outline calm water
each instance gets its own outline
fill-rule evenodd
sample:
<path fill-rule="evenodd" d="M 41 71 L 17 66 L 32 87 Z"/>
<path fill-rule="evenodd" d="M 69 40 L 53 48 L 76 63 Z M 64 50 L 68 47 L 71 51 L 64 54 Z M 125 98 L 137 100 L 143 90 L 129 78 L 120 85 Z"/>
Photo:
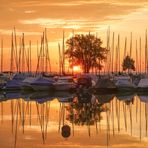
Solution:
<path fill-rule="evenodd" d="M 76 98 L 81 97 L 77 94 L 71 94 L 67 92 L 57 92 L 55 93 L 43 92 L 25 93 L 19 92 L 1 92 L 0 97 L 0 148 L 15 147 L 19 147 L 23 148 L 27 147 L 38 147 L 36 148 L 45 147 L 55 147 L 59 148 L 72 147 L 113 147 L 118 148 L 122 147 L 133 148 L 135 147 L 142 148 L 148 147 L 148 96 L 145 94 L 118 94 L 98 95 L 94 95 L 88 96 L 94 99 L 81 100 Z M 65 128 L 65 125 L 69 125 L 70 131 Z"/>

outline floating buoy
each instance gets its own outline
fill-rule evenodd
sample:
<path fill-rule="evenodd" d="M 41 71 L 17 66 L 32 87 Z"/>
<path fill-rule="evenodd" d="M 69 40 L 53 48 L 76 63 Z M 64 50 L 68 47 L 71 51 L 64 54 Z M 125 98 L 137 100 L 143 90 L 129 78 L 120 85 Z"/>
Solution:
<path fill-rule="evenodd" d="M 70 136 L 71 132 L 70 126 L 68 125 L 64 125 L 63 124 L 61 133 L 64 138 L 68 138 Z"/>

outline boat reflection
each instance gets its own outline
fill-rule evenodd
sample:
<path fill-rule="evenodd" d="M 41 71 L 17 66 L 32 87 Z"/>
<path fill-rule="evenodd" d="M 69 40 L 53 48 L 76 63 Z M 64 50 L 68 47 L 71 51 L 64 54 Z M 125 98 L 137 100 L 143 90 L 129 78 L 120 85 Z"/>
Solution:
<path fill-rule="evenodd" d="M 57 92 L 43 92 L 0 92 L 0 98 L 1 126 L 6 122 L 11 128 L 11 132 L 13 136 L 14 140 L 14 147 L 17 147 L 17 144 L 21 138 L 17 135 L 22 132 L 25 136 L 25 131 L 29 129 L 35 132 L 33 127 L 39 127 L 43 144 L 48 143 L 48 135 L 52 129 L 54 134 L 56 133 L 62 137 L 63 133 L 61 128 L 68 126 L 72 132 L 72 137 L 69 132 L 67 137 L 75 138 L 73 137 L 78 136 L 79 132 L 78 131 L 84 132 L 83 130 L 81 131 L 82 127 L 86 127 L 87 131 L 88 137 L 93 137 L 94 133 L 96 133 L 96 138 L 102 130 L 104 134 L 104 139 L 106 139 L 106 145 L 110 145 L 112 141 L 111 137 L 122 133 L 130 135 L 131 137 L 138 136 L 140 140 L 147 137 L 148 127 L 148 94 L 134 94 L 130 93 L 118 94 L 98 94 L 96 95 L 88 91 L 72 93 L 63 91 Z M 7 114 L 11 117 L 10 120 L 6 119 Z"/>

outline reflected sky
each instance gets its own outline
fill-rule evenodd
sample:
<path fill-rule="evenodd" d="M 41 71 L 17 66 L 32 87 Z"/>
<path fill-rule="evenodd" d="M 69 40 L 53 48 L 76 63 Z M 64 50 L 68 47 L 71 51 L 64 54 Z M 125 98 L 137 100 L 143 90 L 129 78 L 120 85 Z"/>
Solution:
<path fill-rule="evenodd" d="M 45 94 L 42 98 L 41 95 L 36 99 L 32 99 L 28 97 L 25 98 L 25 95 L 19 92 L 18 93 L 22 95 L 17 98 L 16 93 L 11 92 L 8 98 L 8 93 L 1 95 L 0 110 L 0 138 L 2 142 L 0 143 L 0 147 L 33 147 L 31 146 L 44 147 L 48 146 L 53 147 L 84 147 L 82 146 L 91 147 L 120 147 L 147 147 L 148 145 L 147 141 L 148 127 L 148 94 L 107 94 L 109 95 L 101 94 L 95 95 L 98 101 L 94 103 L 93 101 L 84 102 L 80 102 L 72 101 L 71 99 L 67 100 L 67 98 L 73 97 L 71 98 L 77 97 L 72 94 L 72 96 L 65 94 L 67 95 L 59 94 L 52 99 L 50 94 L 48 98 L 46 95 L 46 101 L 38 101 L 45 98 Z M 71 134 L 69 138 L 65 139 L 61 134 L 61 129 L 63 125 L 69 125 L 71 129 Z M 66 102 L 62 100 L 62 103 L 60 98 L 66 99 Z M 70 119 L 68 115 L 73 115 L 70 117 L 75 117 Z"/>

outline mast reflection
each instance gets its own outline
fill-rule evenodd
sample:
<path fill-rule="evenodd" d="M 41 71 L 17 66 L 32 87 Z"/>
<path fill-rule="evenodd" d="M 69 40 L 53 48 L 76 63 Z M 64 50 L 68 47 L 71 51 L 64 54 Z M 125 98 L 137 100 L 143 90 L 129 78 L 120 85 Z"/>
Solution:
<path fill-rule="evenodd" d="M 44 92 L 41 93 L 37 92 L 32 93 L 12 92 L 2 92 L 0 96 L 1 103 L 0 108 L 0 112 L 1 126 L 6 123 L 6 116 L 5 111 L 9 112 L 10 117 L 11 131 L 13 137 L 14 147 L 17 147 L 17 143 L 20 138 L 17 134 L 21 132 L 24 136 L 27 129 L 28 131 L 28 126 L 33 129 L 32 127 L 39 126 L 43 145 L 48 141 L 48 135 L 50 131 L 53 126 L 53 120 L 56 124 L 56 132 L 62 136 L 62 128 L 67 125 L 70 128 L 71 134 L 66 137 L 71 137 L 76 136 L 75 131 L 78 127 L 82 126 L 87 128 L 88 137 L 92 137 L 94 128 L 96 132 L 96 136 L 101 132 L 106 132 L 106 144 L 110 146 L 111 140 L 111 136 L 115 137 L 119 133 L 124 133 L 128 134 L 132 136 L 139 136 L 140 141 L 145 137 L 147 137 L 148 131 L 148 94 L 134 94 L 130 93 L 118 94 L 94 94 L 88 91 L 84 92 L 78 92 L 72 94 L 68 92 L 56 92 L 58 93 Z"/>

